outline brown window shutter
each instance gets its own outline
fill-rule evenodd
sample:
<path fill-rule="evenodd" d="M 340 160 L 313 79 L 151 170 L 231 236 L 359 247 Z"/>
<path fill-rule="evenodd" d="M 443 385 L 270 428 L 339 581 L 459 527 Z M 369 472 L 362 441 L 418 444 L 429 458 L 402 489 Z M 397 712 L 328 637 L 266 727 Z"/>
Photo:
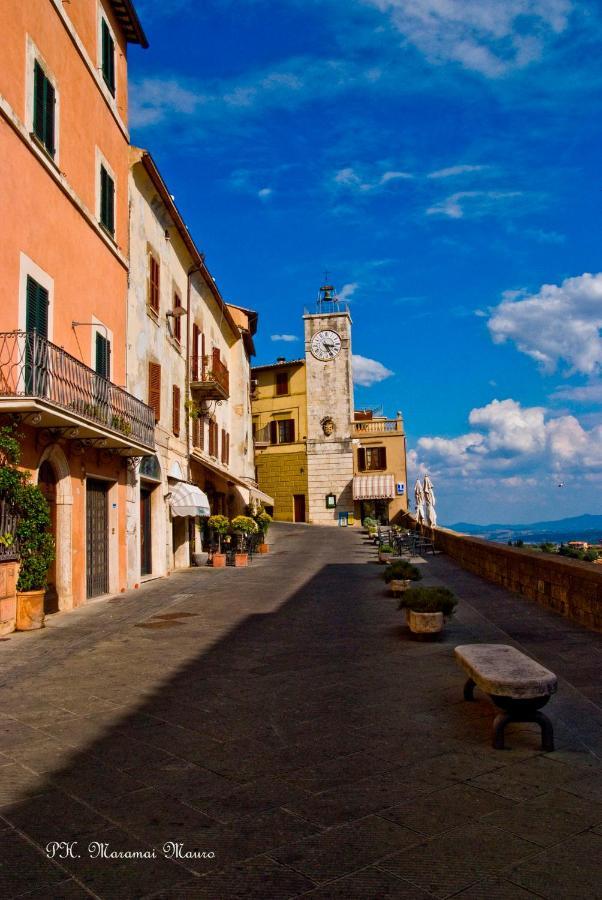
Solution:
<path fill-rule="evenodd" d="M 358 468 L 360 472 L 366 471 L 366 454 L 364 448 L 358 448 Z"/>
<path fill-rule="evenodd" d="M 276 372 L 276 395 L 285 395 L 289 393 L 288 372 Z"/>
<path fill-rule="evenodd" d="M 153 311 L 158 312 L 159 310 L 160 274 L 160 268 L 159 263 L 151 252 L 149 255 L 149 304 Z"/>
<path fill-rule="evenodd" d="M 386 447 L 379 448 L 379 454 L 378 452 L 379 460 L 379 469 L 385 470 L 387 468 L 386 457 L 386 449 Z"/>
<path fill-rule="evenodd" d="M 230 465 L 229 464 L 230 458 L 230 436 L 228 433 L 226 436 L 226 464 Z"/>
<path fill-rule="evenodd" d="M 206 369 L 206 354 L 205 337 L 204 333 L 200 333 L 201 347 L 201 369 L 202 374 L 201 376 L 204 380 Z"/>
<path fill-rule="evenodd" d="M 196 383 L 199 379 L 199 327 L 195 322 L 192 327 L 192 341 L 191 364 L 191 380 Z"/>
<path fill-rule="evenodd" d="M 193 418 L 191 431 L 192 435 L 192 443 L 194 448 L 200 447 L 200 420 L 197 418 Z"/>
<path fill-rule="evenodd" d="M 149 361 L 148 401 L 148 405 L 154 410 L 156 423 L 160 420 L 161 412 L 161 365 Z"/>
<path fill-rule="evenodd" d="M 179 386 L 173 385 L 172 389 L 173 395 L 173 408 L 172 413 L 173 423 L 173 432 L 175 436 L 179 436 L 180 432 L 180 397 L 181 395 Z"/>
<path fill-rule="evenodd" d="M 226 463 L 226 434 L 225 429 L 222 428 L 221 433 L 221 459 L 222 463 Z"/>
<path fill-rule="evenodd" d="M 202 418 L 197 420 L 198 426 L 198 447 L 203 450 L 205 449 L 205 422 L 204 418 Z"/>
<path fill-rule="evenodd" d="M 270 444 L 277 444 L 278 440 L 278 426 L 277 421 L 273 420 L 269 422 L 270 440 Z"/>

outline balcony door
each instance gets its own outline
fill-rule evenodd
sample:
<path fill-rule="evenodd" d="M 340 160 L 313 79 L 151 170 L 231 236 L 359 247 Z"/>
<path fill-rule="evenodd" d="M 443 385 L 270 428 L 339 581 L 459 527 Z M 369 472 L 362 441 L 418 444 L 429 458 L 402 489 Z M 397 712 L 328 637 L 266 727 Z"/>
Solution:
<path fill-rule="evenodd" d="M 26 330 L 27 334 L 25 356 L 25 390 L 27 394 L 35 396 L 46 396 L 48 381 L 48 348 L 46 342 L 48 335 L 48 317 L 49 291 L 31 277 L 27 276 L 26 289 Z"/>
<path fill-rule="evenodd" d="M 92 479 L 87 479 L 86 486 L 86 559 L 87 597 L 91 598 L 108 593 L 109 587 L 109 556 L 108 533 L 108 482 Z"/>

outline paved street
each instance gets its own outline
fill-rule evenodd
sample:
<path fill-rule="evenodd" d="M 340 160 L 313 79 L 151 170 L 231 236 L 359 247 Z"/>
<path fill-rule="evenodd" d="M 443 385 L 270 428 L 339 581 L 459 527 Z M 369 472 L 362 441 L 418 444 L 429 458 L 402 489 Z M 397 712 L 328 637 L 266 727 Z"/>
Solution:
<path fill-rule="evenodd" d="M 247 569 L 191 570 L 50 619 L 44 632 L 12 635 L 0 643 L 0 844 L 0 897 L 203 898 L 379 898 L 592 898 L 602 898 L 602 638 L 478 580 L 442 556 L 420 560 L 427 584 L 444 583 L 454 588 L 462 600 L 442 642 L 412 641 L 374 563 L 375 551 L 356 530 L 274 525 L 272 552 Z M 474 641 L 513 642 L 560 675 L 560 691 L 547 708 L 556 728 L 557 752 L 542 754 L 534 725 L 510 727 L 505 752 L 490 749 L 491 706 L 482 695 L 474 705 L 462 701 L 463 674 L 453 660 L 454 645 Z M 52 842 L 70 842 L 73 859 L 60 847 L 51 860 L 43 849 Z M 144 852 L 145 858 L 110 857 Z"/>

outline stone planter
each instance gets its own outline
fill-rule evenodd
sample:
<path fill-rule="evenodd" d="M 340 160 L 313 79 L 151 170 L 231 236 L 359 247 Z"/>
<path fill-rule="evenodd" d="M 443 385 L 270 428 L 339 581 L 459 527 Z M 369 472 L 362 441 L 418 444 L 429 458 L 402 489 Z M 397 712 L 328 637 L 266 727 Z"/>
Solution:
<path fill-rule="evenodd" d="M 226 567 L 226 554 L 221 552 L 217 552 L 213 553 L 212 560 L 212 567 Z"/>
<path fill-rule="evenodd" d="M 45 590 L 36 590 L 38 591 L 17 592 L 16 613 L 16 630 L 21 631 L 35 630 L 44 627 L 44 604 Z"/>
<path fill-rule="evenodd" d="M 248 553 L 244 552 L 236 552 L 234 555 L 234 567 L 246 567 L 248 564 Z"/>
<path fill-rule="evenodd" d="M 406 610 L 406 621 L 411 631 L 416 634 L 432 635 L 442 632 L 444 625 L 444 617 L 442 612 L 426 613 L 416 612 L 412 610 Z"/>
<path fill-rule="evenodd" d="M 16 584 L 18 576 L 18 564 L 15 560 L 0 563 L 0 636 L 8 634 L 15 630 L 16 611 Z"/>
<path fill-rule="evenodd" d="M 397 596 L 409 588 L 411 583 L 411 579 L 394 579 L 389 582 L 389 588 L 391 592 L 394 596 Z"/>
<path fill-rule="evenodd" d="M 383 564 L 387 564 L 394 559 L 394 553 L 381 553 L 379 552 L 378 556 L 379 562 Z"/>
<path fill-rule="evenodd" d="M 262 554 L 268 553 L 269 551 L 269 546 L 267 543 L 263 543 L 258 546 L 258 552 Z"/>
<path fill-rule="evenodd" d="M 208 555 L 206 551 L 192 553 L 192 562 L 195 567 L 201 567 L 206 565 Z"/>

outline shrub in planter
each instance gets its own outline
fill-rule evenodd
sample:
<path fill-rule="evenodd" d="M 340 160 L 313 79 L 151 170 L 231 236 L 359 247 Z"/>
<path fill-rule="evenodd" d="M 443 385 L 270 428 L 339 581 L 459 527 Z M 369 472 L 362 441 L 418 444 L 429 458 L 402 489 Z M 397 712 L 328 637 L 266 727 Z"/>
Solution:
<path fill-rule="evenodd" d="M 419 569 L 405 560 L 401 560 L 389 564 L 383 573 L 383 577 L 386 583 L 396 580 L 409 580 L 416 581 L 421 580 L 422 575 Z"/>
<path fill-rule="evenodd" d="M 217 535 L 218 541 L 218 552 L 213 554 L 212 563 L 213 567 L 224 567 L 226 560 L 225 554 L 222 551 L 222 543 L 229 531 L 230 527 L 230 523 L 227 517 L 222 515 L 214 515 L 208 518 L 208 527 Z"/>
<path fill-rule="evenodd" d="M 248 516 L 241 515 L 234 518 L 231 523 L 233 532 L 241 537 L 243 535 L 248 536 L 258 532 L 258 526 L 255 520 Z M 234 562 L 234 566 L 246 566 L 248 563 L 248 553 L 241 545 L 240 539 L 235 553 Z"/>
<path fill-rule="evenodd" d="M 371 517 L 365 517 L 362 523 L 363 527 L 368 530 L 376 529 L 377 525 L 376 520 Z"/>
<path fill-rule="evenodd" d="M 17 590 L 16 626 L 20 630 L 28 630 L 42 627 L 44 623 L 44 595 L 47 585 L 48 571 L 55 557 L 54 541 L 50 531 L 51 519 L 47 501 L 38 486 L 31 484 L 29 473 L 19 470 L 20 449 L 14 426 L 3 426 L 0 430 L 0 494 L 9 505 L 17 520 L 14 540 L 18 550 L 20 563 Z"/>
<path fill-rule="evenodd" d="M 452 616 L 458 601 L 454 594 L 448 588 L 438 587 L 414 587 L 406 591 L 399 604 L 399 609 L 409 609 L 415 612 L 426 613 L 440 612 L 446 617 Z"/>

